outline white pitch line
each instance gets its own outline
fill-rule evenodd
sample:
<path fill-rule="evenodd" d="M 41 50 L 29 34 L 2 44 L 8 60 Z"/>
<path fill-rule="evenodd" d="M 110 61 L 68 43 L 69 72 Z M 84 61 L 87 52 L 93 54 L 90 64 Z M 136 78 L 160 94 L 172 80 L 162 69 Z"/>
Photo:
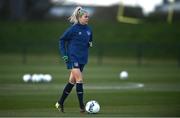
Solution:
<path fill-rule="evenodd" d="M 44 84 L 30 84 L 27 83 L 23 84 L 10 84 L 2 86 L 0 86 L 0 91 L 21 91 L 23 87 L 23 90 L 55 90 L 61 88 L 63 89 L 65 85 L 64 84 L 58 85 L 60 84 L 48 84 L 50 85 Z M 84 84 L 84 89 L 97 90 L 112 90 L 129 89 L 136 89 L 144 87 L 144 84 L 142 83 L 126 82 L 128 83 L 124 83 L 114 84 L 115 85 L 109 84 L 110 85 L 106 84 L 95 84 L 97 85 L 93 84 L 94 85 L 90 84 Z"/>
<path fill-rule="evenodd" d="M 142 83 L 127 83 L 125 84 L 126 83 L 118 85 L 110 86 L 106 86 L 108 85 L 102 86 L 104 85 L 98 85 L 96 86 L 94 85 L 95 86 L 89 85 L 90 86 L 86 85 L 88 86 L 85 85 L 84 89 L 100 90 L 111 90 L 116 89 L 114 90 L 127 89 L 133 89 L 140 88 L 144 87 L 144 84 Z"/>

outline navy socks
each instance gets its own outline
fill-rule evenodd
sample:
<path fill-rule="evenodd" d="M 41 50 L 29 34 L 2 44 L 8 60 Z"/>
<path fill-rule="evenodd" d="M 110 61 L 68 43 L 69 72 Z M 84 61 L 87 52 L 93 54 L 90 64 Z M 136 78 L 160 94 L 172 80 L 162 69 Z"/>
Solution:
<path fill-rule="evenodd" d="M 83 109 L 84 109 L 83 96 L 83 83 L 77 83 L 76 85 L 76 89 L 79 102 L 80 108 Z"/>
<path fill-rule="evenodd" d="M 62 105 L 63 105 L 65 100 L 71 91 L 74 85 L 75 84 L 67 83 L 65 87 L 62 95 L 59 101 L 57 102 Z"/>
<path fill-rule="evenodd" d="M 68 96 L 72 89 L 74 85 L 70 83 L 67 83 L 64 89 L 61 97 L 58 102 L 59 104 L 64 105 L 64 102 Z M 83 96 L 83 83 L 77 83 L 76 86 L 76 90 L 79 102 L 80 108 L 83 109 L 84 109 Z"/>

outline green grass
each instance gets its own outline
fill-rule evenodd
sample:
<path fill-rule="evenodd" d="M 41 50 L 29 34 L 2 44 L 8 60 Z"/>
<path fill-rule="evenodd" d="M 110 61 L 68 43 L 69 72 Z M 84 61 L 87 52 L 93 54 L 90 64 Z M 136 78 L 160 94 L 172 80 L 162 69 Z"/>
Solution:
<path fill-rule="evenodd" d="M 85 102 L 92 99 L 96 100 L 100 103 L 101 109 L 98 114 L 80 114 L 79 111 L 77 96 L 76 97 L 75 87 L 65 103 L 65 114 L 58 112 L 54 107 L 54 105 L 61 93 L 64 86 L 68 79 L 68 72 L 63 64 L 56 55 L 51 55 L 29 56 L 27 64 L 22 64 L 21 59 L 18 55 L 1 55 L 0 62 L 0 116 L 6 117 L 7 116 L 44 116 L 48 117 L 52 116 L 65 117 L 70 117 L 74 116 L 79 117 L 105 117 L 120 116 L 139 117 L 144 116 L 155 117 L 180 116 L 180 68 L 178 68 L 175 61 L 171 60 L 145 60 L 143 65 L 139 67 L 136 65 L 136 61 L 132 59 L 112 58 L 103 58 L 103 65 L 97 65 L 96 58 L 90 58 L 89 64 L 85 67 L 84 76 Z M 22 76 L 26 73 L 50 73 L 53 77 L 53 81 L 50 83 L 24 83 L 22 80 Z M 129 74 L 129 78 L 126 80 L 119 80 L 119 72 L 123 70 L 127 70 Z M 143 84 L 145 87 L 137 87 L 137 84 Z"/>

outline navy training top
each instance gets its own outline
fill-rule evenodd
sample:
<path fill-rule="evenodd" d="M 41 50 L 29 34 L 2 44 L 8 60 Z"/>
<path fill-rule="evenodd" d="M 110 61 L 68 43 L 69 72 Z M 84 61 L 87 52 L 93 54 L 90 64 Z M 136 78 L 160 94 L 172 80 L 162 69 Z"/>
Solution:
<path fill-rule="evenodd" d="M 66 30 L 60 38 L 59 41 L 59 49 L 62 56 L 67 56 L 69 57 L 69 61 L 74 62 L 78 62 L 80 64 L 86 64 L 88 61 L 88 54 L 89 42 L 92 42 L 92 31 L 89 27 L 88 25 L 82 25 L 78 23 L 73 25 Z"/>

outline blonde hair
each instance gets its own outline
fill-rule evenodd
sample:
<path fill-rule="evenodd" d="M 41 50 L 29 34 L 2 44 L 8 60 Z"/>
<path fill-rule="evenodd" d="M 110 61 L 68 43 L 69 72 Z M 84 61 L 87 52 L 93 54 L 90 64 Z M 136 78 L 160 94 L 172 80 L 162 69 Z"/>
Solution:
<path fill-rule="evenodd" d="M 70 22 L 71 23 L 76 24 L 80 21 L 78 21 L 79 17 L 80 17 L 86 13 L 88 13 L 86 10 L 79 6 L 80 7 L 76 7 L 74 11 L 70 17 L 68 18 Z"/>

